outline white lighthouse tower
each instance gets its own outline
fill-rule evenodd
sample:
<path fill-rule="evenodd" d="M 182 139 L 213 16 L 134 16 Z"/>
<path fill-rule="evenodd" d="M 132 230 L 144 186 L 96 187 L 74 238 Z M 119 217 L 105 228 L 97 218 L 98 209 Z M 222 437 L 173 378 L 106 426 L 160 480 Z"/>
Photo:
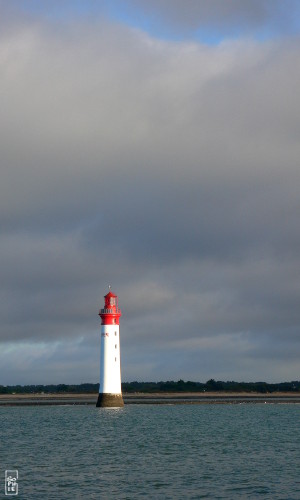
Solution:
<path fill-rule="evenodd" d="M 118 296 L 109 291 L 104 297 L 105 301 L 104 308 L 99 310 L 99 315 L 101 318 L 101 345 L 100 368 L 100 382 L 98 399 L 96 407 L 120 407 L 124 405 L 121 388 L 120 348 L 119 319 L 121 315 L 121 311 L 118 307 Z"/>

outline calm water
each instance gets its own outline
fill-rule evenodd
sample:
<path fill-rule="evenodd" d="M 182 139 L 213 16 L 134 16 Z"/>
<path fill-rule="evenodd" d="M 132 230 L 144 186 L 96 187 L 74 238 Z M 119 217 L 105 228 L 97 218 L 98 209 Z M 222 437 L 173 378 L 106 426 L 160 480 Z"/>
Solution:
<path fill-rule="evenodd" d="M 1 423 L 0 438 L 0 456 L 3 498 L 40 499 L 134 499 L 138 498 L 163 499 L 205 498 L 220 499 L 300 499 L 300 405 L 245 404 L 229 405 L 197 405 L 193 406 L 159 405 L 128 406 L 122 409 L 97 409 L 91 406 L 13 407 L 0 408 Z M 4 497 L 4 470 L 10 468 L 19 470 L 19 497 Z"/>

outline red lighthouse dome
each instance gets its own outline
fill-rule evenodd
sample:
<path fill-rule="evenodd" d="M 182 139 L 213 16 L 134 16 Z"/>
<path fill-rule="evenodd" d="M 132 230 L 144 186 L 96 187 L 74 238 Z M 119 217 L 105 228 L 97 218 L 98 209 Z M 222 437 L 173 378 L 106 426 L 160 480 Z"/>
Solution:
<path fill-rule="evenodd" d="M 100 309 L 99 312 L 99 317 L 100 315 L 102 321 L 101 325 L 111 325 L 115 324 L 119 325 L 119 319 L 121 315 L 121 311 L 118 307 L 118 296 L 109 291 L 109 293 L 104 296 L 105 301 L 104 308 Z"/>

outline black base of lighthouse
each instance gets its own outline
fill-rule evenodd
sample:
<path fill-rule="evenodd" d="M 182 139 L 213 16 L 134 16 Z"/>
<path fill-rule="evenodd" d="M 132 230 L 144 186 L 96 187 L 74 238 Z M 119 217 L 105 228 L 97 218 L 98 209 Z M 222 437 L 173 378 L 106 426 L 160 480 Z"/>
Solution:
<path fill-rule="evenodd" d="M 108 407 L 106 408 L 112 407 L 110 408 L 117 407 L 123 407 L 124 405 L 122 394 L 121 394 L 100 393 L 99 393 L 97 402 L 96 407 Z"/>

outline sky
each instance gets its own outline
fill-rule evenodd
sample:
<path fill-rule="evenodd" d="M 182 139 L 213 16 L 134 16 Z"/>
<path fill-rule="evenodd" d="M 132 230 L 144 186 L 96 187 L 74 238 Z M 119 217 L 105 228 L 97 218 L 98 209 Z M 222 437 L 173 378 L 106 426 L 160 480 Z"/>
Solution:
<path fill-rule="evenodd" d="M 0 0 L 0 159 L 1 171 L 0 194 L 1 259 L 0 274 L 0 385 L 99 382 L 100 322 L 98 314 L 109 286 L 119 295 L 122 381 L 192 380 L 204 382 L 209 379 L 274 382 L 300 380 L 300 166 L 300 58 L 300 3 L 292 0 L 139 0 L 68 1 Z"/>

